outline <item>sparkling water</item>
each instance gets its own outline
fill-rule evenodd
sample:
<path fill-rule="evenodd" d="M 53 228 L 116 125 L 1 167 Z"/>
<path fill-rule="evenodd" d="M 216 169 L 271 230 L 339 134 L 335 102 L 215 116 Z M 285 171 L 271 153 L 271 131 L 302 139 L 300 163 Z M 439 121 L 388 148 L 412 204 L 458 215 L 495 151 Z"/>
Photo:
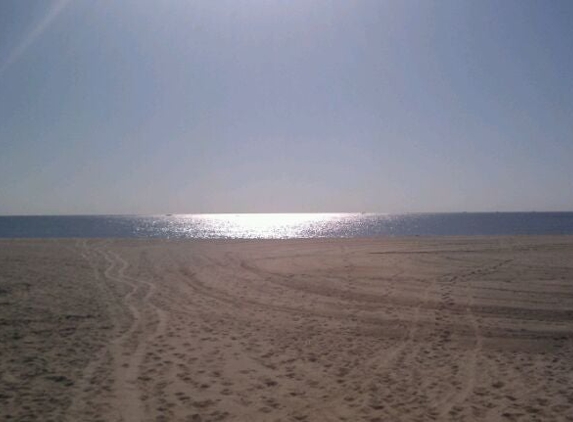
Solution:
<path fill-rule="evenodd" d="M 573 234 L 573 212 L 557 213 L 533 212 L 529 213 L 450 213 L 386 214 L 342 213 L 305 214 L 209 214 L 155 215 L 142 216 L 134 215 L 81 216 L 16 216 L 0 217 L 0 238 L 68 238 L 72 237 L 103 238 L 107 237 L 120 238 L 148 237 L 155 238 L 240 239 L 333 238 L 396 236 L 502 235 L 536 235 Z"/>

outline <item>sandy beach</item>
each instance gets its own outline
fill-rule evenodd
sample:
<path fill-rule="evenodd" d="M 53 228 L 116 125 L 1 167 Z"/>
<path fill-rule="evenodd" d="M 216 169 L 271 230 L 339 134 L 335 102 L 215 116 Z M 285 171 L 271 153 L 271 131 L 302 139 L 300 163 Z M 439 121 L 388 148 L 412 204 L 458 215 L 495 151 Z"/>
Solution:
<path fill-rule="evenodd" d="M 91 240 L 0 240 L 0 420 L 11 421 L 455 421 L 573 421 L 573 237 L 505 237 L 252 241 Z"/>

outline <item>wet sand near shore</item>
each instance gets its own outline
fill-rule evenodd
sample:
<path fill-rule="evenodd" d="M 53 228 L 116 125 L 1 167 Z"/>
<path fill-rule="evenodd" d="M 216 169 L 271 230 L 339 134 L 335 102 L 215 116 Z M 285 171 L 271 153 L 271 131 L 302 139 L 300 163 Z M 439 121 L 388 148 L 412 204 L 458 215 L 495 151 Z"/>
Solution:
<path fill-rule="evenodd" d="M 206 241 L 73 239 L 51 240 L 0 240 L 0 420 L 30 421 L 573 421 L 573 237 L 523 237 L 413 238 L 259 241 Z"/>

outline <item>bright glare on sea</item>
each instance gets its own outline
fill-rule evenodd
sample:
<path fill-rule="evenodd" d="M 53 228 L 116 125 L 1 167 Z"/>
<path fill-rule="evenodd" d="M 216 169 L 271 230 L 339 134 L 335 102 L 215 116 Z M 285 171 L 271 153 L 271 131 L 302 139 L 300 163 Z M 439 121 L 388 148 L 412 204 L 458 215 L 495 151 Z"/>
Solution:
<path fill-rule="evenodd" d="M 395 236 L 494 235 L 518 235 L 573 234 L 573 212 L 525 212 L 521 213 L 465 213 L 397 214 L 340 213 L 304 214 L 289 213 L 279 214 L 194 214 L 138 216 L 134 215 L 68 216 L 12 216 L 0 217 L 0 238 L 32 237 L 41 238 L 47 237 L 130 238 L 136 237 L 212 239 L 277 239 L 300 238 L 338 238 Z"/>
<path fill-rule="evenodd" d="M 185 215 L 175 216 L 170 225 L 170 229 L 180 233 L 199 232 L 199 237 L 262 238 L 296 238 L 313 237 L 322 229 L 339 224 L 345 219 L 350 218 L 350 214 L 313 214 L 283 213 L 277 214 L 262 213 L 258 214 L 219 214 Z"/>

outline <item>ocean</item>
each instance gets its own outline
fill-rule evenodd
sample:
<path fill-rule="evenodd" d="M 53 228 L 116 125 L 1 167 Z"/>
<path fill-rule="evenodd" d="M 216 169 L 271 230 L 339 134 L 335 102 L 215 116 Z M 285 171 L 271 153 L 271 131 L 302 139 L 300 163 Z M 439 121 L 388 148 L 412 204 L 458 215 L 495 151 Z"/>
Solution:
<path fill-rule="evenodd" d="M 185 239 L 278 239 L 301 238 L 339 238 L 417 236 L 466 236 L 489 235 L 550 235 L 573 234 L 573 212 L 526 212 L 522 213 L 423 213 L 401 214 L 335 213 L 311 214 L 200 214 L 164 215 L 109 215 L 87 216 L 0 216 L 0 238 L 162 238 Z"/>

